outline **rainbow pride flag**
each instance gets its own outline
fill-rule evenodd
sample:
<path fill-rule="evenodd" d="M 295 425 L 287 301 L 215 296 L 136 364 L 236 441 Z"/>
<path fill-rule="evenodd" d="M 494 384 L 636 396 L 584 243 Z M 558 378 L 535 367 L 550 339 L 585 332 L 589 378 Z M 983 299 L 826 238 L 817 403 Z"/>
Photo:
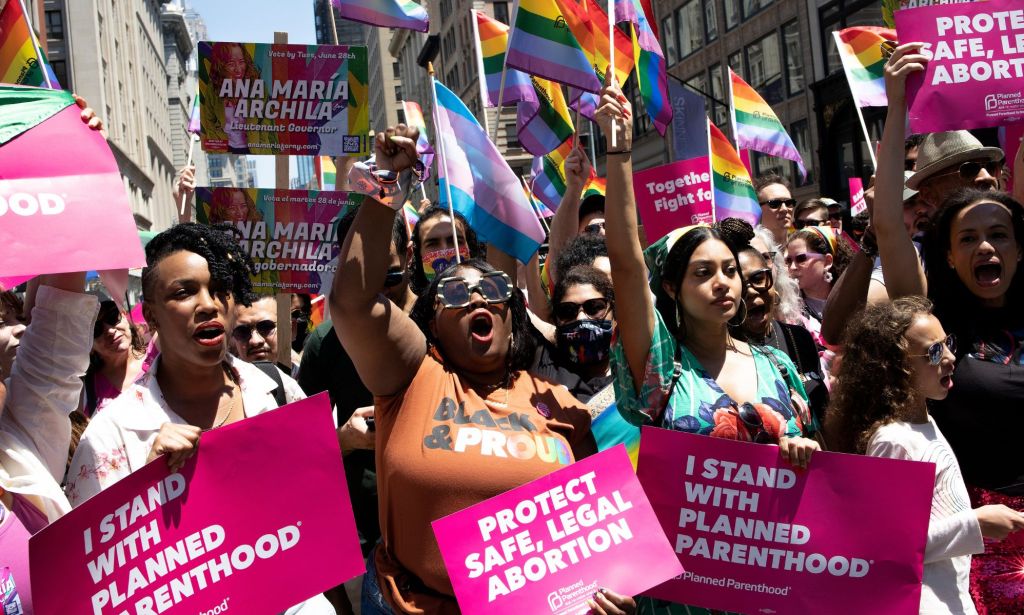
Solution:
<path fill-rule="evenodd" d="M 188 132 L 194 135 L 198 135 L 201 129 L 200 118 L 200 112 L 199 97 L 198 94 L 193 97 L 192 109 L 191 107 L 189 122 L 187 128 Z"/>
<path fill-rule="evenodd" d="M 571 137 L 547 155 L 535 157 L 531 167 L 532 180 L 531 185 L 534 194 L 549 210 L 556 211 L 566 191 L 564 164 L 574 145 Z M 582 192 L 581 199 L 596 194 L 604 196 L 606 192 L 606 179 L 597 177 L 592 167 L 590 179 Z"/>
<path fill-rule="evenodd" d="M 597 75 L 590 60 L 567 22 L 574 17 L 565 17 L 554 0 L 520 0 L 506 56 L 506 64 L 531 74 L 591 92 L 599 92 L 603 82 Z"/>
<path fill-rule="evenodd" d="M 725 136 L 715 125 L 708 120 L 713 191 L 713 208 L 715 220 L 721 220 L 728 217 L 741 218 L 752 224 L 757 224 L 761 211 L 749 174 L 739 155 Z"/>
<path fill-rule="evenodd" d="M 847 28 L 833 33 L 850 89 L 856 104 L 860 107 L 888 105 L 884 79 L 884 67 L 886 60 L 882 53 L 881 44 L 886 41 L 897 41 L 896 31 L 892 29 L 872 26 L 860 26 Z"/>
<path fill-rule="evenodd" d="M 419 133 L 417 144 L 417 151 L 420 155 L 425 168 L 428 172 L 428 175 L 421 179 L 426 180 L 429 175 L 429 171 L 433 162 L 435 152 L 429 142 L 425 120 L 420 105 L 412 101 L 402 101 L 403 109 L 407 125 L 418 128 Z"/>
<path fill-rule="evenodd" d="M 332 0 L 334 6 L 338 8 L 340 16 L 346 19 L 381 27 L 409 29 L 426 33 L 429 29 L 429 21 L 427 13 L 424 7 L 411 0 Z"/>
<path fill-rule="evenodd" d="M 311 300 L 310 328 L 314 329 L 325 321 L 325 311 L 326 301 L 324 295 L 318 295 Z"/>
<path fill-rule="evenodd" d="M 21 0 L 8 0 L 0 13 L 0 83 L 7 83 L 38 87 L 48 87 L 52 89 L 61 89 L 52 68 L 40 48 L 34 32 L 23 11 Z"/>
<path fill-rule="evenodd" d="M 575 130 L 563 92 L 560 84 L 533 76 L 532 81 L 536 94 L 536 102 L 525 101 L 518 103 L 517 120 L 518 138 L 524 149 L 536 156 L 546 155 L 572 136 Z"/>
<path fill-rule="evenodd" d="M 730 68 L 731 109 L 737 149 L 749 149 L 796 162 L 802 177 L 806 178 L 807 174 L 800 154 L 795 145 L 772 109 L 759 94 Z"/>
<path fill-rule="evenodd" d="M 663 137 L 673 116 L 673 110 L 668 92 L 668 79 L 666 69 L 667 65 L 660 44 L 642 9 L 637 10 L 637 23 L 632 25 L 633 49 L 637 81 L 647 114 Z"/>
<path fill-rule="evenodd" d="M 332 157 L 328 156 L 319 156 L 314 158 L 314 165 L 318 180 L 319 190 L 332 191 L 336 190 L 337 182 L 337 171 Z"/>
<path fill-rule="evenodd" d="M 490 243 L 523 263 L 528 263 L 545 239 L 545 233 L 535 213 L 523 194 L 519 177 L 515 174 L 475 117 L 455 94 L 434 79 L 436 137 L 443 146 L 444 158 L 438 165 L 440 204 L 449 204 L 449 192 L 452 207 L 464 216 L 483 241 Z"/>
<path fill-rule="evenodd" d="M 500 106 L 509 105 L 522 101 L 536 101 L 536 95 L 529 75 L 515 69 L 505 68 L 504 91 L 501 87 L 501 74 L 505 64 L 505 57 L 508 44 L 508 26 L 478 11 L 473 10 L 476 17 L 478 38 L 477 45 L 479 72 L 485 76 L 484 103 L 486 107 L 497 107 L 499 94 L 502 99 Z"/>
<path fill-rule="evenodd" d="M 583 5 L 588 23 L 589 37 L 587 44 L 587 51 L 598 77 L 603 81 L 610 63 L 609 54 L 611 50 L 609 35 L 607 13 L 598 0 L 585 0 Z M 614 63 L 617 83 L 624 85 L 635 67 L 635 59 L 631 37 L 619 28 L 615 28 Z M 620 6 L 625 6 L 630 0 L 617 2 L 616 9 Z M 575 5 L 575 0 L 561 0 L 565 2 Z"/>

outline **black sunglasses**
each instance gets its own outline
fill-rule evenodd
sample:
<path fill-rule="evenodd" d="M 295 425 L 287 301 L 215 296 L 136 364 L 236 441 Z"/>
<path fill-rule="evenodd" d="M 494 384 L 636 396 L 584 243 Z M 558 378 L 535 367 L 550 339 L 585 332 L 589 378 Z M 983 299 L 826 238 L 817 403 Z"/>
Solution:
<path fill-rule="evenodd" d="M 793 225 L 795 229 L 799 230 L 811 226 L 821 226 L 828 225 L 828 220 L 800 220 L 798 219 L 793 221 Z"/>
<path fill-rule="evenodd" d="M 973 181 L 983 168 L 992 176 L 998 178 L 1002 171 L 1003 164 L 1002 161 L 990 161 L 983 163 L 975 161 L 969 161 L 963 163 L 955 170 L 945 173 L 937 174 L 936 177 L 957 174 L 963 179 L 969 181 Z"/>
<path fill-rule="evenodd" d="M 558 304 L 555 309 L 556 319 L 560 321 L 571 321 L 577 318 L 581 309 L 590 319 L 595 319 L 606 314 L 610 307 L 610 303 L 607 299 L 601 298 L 588 299 L 582 303 L 568 302 L 568 301 Z"/>
<path fill-rule="evenodd" d="M 758 203 L 763 206 L 766 206 L 770 209 L 775 210 L 779 209 L 784 205 L 790 209 L 794 208 L 797 202 L 796 199 L 792 198 L 784 199 L 779 198 L 777 199 L 772 199 Z"/>
<path fill-rule="evenodd" d="M 406 272 L 402 269 L 390 269 L 386 274 L 384 282 L 384 288 L 391 288 L 400 284 L 403 280 Z"/>
<path fill-rule="evenodd" d="M 290 312 L 290 316 L 291 320 L 295 320 L 295 321 L 308 319 L 309 315 L 308 313 L 301 309 L 297 309 Z"/>
<path fill-rule="evenodd" d="M 606 228 L 605 223 L 601 222 L 589 224 L 584 228 L 584 234 L 598 234 Z"/>
<path fill-rule="evenodd" d="M 447 277 L 440 280 L 437 289 L 437 298 L 445 308 L 460 308 L 467 307 L 472 301 L 472 293 L 478 293 L 489 304 L 503 303 L 512 296 L 512 286 L 510 277 L 501 271 L 483 273 L 479 279 L 474 285 L 461 277 Z"/>
<path fill-rule="evenodd" d="M 755 271 L 745 278 L 746 283 L 749 287 L 762 292 L 772 289 L 774 283 L 773 272 L 771 268 L 763 268 Z"/>
<path fill-rule="evenodd" d="M 110 328 L 114 327 L 120 323 L 123 316 L 118 308 L 114 308 L 101 310 L 97 317 L 97 320 L 94 326 L 94 339 L 98 339 Z"/>
<path fill-rule="evenodd" d="M 930 364 L 936 366 L 941 363 L 944 353 L 945 348 L 949 348 L 950 352 L 955 354 L 956 350 L 956 341 L 954 335 L 949 335 L 944 340 L 932 343 L 927 349 L 927 354 L 919 355 L 907 355 L 911 357 L 927 357 Z"/>
<path fill-rule="evenodd" d="M 275 322 L 271 320 L 262 320 L 253 325 L 240 325 L 235 327 L 232 332 L 233 339 L 243 343 L 247 342 L 251 339 L 254 329 L 264 340 L 273 334 L 277 326 Z"/>
<path fill-rule="evenodd" d="M 737 408 L 737 416 L 747 429 L 752 432 L 752 441 L 761 444 L 775 443 L 773 436 L 766 430 L 762 419 L 751 403 L 745 402 Z"/>

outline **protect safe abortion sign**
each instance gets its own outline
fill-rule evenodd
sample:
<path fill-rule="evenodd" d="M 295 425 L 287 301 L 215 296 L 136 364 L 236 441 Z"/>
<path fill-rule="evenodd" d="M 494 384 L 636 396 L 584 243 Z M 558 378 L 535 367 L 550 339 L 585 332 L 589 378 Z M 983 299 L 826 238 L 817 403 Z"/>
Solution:
<path fill-rule="evenodd" d="M 906 42 L 924 42 L 931 57 L 925 72 L 912 74 L 907 81 L 908 113 L 911 131 L 917 133 L 992 127 L 1024 122 L 1024 8 L 1019 0 L 993 0 L 986 2 L 936 5 L 896 11 L 895 18 L 899 40 Z"/>
<path fill-rule="evenodd" d="M 259 293 L 287 292 L 321 294 L 328 292 L 336 270 L 339 247 L 337 235 L 337 222 L 362 202 L 362 196 L 354 193 L 308 190 L 245 189 L 228 188 L 197 188 L 197 221 L 204 224 L 229 223 L 235 228 L 241 246 L 254 261 L 257 273 L 252 280 L 255 291 Z"/>
<path fill-rule="evenodd" d="M 777 447 L 643 427 L 637 474 L 685 570 L 682 576 L 645 593 L 651 596 L 685 604 L 746 613 L 818 613 L 825 604 L 830 615 L 917 614 L 919 610 L 923 561 L 935 474 L 934 464 L 821 452 L 814 453 L 807 471 L 796 472 L 782 460 Z"/>
<path fill-rule="evenodd" d="M 103 491 L 30 539 L 30 565 L 35 615 L 275 614 L 362 573 L 364 568 L 328 397 L 323 394 L 202 434 L 198 454 L 172 475 L 163 456 Z"/>
<path fill-rule="evenodd" d="M 365 155 L 369 153 L 369 126 L 367 47 L 216 42 L 200 42 L 198 47 L 201 112 L 201 140 L 204 151 L 216 153 L 294 155 Z"/>
<path fill-rule="evenodd" d="M 434 522 L 433 528 L 461 610 L 465 613 L 580 615 L 590 612 L 585 602 L 602 586 L 624 595 L 634 595 L 683 572 L 635 475 L 624 446 L 618 445 L 501 495 Z"/>
<path fill-rule="evenodd" d="M 711 175 L 708 156 L 704 156 L 687 160 L 675 162 L 634 173 L 634 187 L 637 206 L 648 242 L 653 243 L 678 227 L 712 222 L 713 214 Z"/>

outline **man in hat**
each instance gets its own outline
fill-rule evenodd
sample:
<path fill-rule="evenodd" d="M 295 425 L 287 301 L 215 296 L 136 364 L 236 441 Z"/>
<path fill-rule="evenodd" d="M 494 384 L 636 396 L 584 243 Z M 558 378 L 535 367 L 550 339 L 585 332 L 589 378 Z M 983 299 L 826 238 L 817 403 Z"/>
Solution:
<path fill-rule="evenodd" d="M 906 182 L 907 187 L 919 192 L 918 199 L 930 208 L 929 215 L 952 192 L 965 187 L 993 190 L 999 189 L 999 178 L 1002 172 L 1004 153 L 1000 148 L 983 146 L 981 142 L 966 130 L 932 133 L 925 136 L 918 149 L 915 173 Z"/>

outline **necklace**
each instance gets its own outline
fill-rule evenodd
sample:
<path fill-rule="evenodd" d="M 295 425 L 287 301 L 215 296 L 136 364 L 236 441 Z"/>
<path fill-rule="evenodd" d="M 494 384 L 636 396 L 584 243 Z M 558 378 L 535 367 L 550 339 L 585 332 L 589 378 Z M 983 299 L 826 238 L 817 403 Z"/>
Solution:
<path fill-rule="evenodd" d="M 235 395 L 235 387 L 238 385 L 233 385 L 231 397 L 231 403 L 228 410 L 223 419 L 219 422 L 206 429 L 202 430 L 203 432 L 207 432 L 220 427 L 224 425 L 234 411 L 235 405 L 237 401 L 237 397 Z"/>

